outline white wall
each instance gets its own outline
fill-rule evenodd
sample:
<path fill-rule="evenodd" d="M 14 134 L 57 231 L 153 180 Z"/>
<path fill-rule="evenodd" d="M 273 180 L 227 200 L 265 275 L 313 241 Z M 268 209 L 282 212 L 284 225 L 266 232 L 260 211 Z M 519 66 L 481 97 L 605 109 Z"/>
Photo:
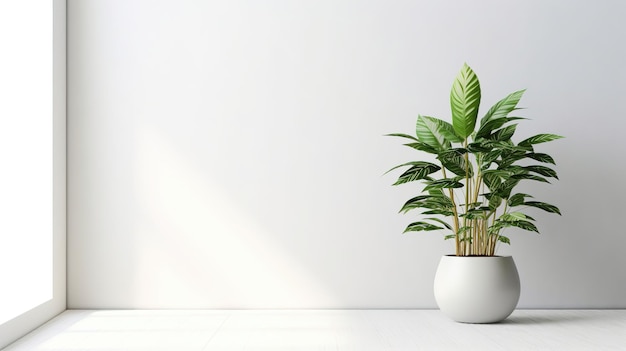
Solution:
<path fill-rule="evenodd" d="M 390 187 L 395 177 L 380 175 L 390 167 L 418 156 L 382 134 L 411 131 L 418 113 L 447 117 L 451 82 L 465 60 L 477 71 L 482 83 L 484 104 L 490 104 L 516 89 L 527 88 L 524 116 L 533 118 L 518 127 L 519 138 L 547 131 L 568 136 L 542 149 L 556 157 L 562 181 L 550 186 L 531 184 L 528 190 L 563 209 L 563 217 L 536 213 L 543 234 L 513 233 L 513 245 L 499 251 L 515 256 L 524 286 L 519 307 L 626 307 L 625 237 L 620 221 L 626 189 L 620 182 L 626 175 L 620 144 L 625 126 L 621 104 L 626 91 L 626 51 L 623 42 L 625 5 L 620 2 L 522 1 L 241 1 L 69 0 L 68 104 L 68 295 L 70 308 L 411 308 L 435 307 L 431 282 L 440 256 L 451 252 L 453 246 L 436 233 L 400 235 L 412 217 L 396 214 L 403 201 L 416 194 L 415 186 Z"/>
<path fill-rule="evenodd" d="M 0 325 L 0 349 L 52 318 L 66 309 L 66 25 L 66 0 L 55 0 L 48 3 L 40 1 L 31 3 L 32 13 L 15 13 L 14 16 L 32 15 L 31 19 L 38 19 L 42 11 L 52 14 L 53 37 L 49 38 L 53 41 L 52 52 L 46 58 L 52 57 L 52 87 L 52 134 L 52 198 L 52 255 L 50 268 L 52 272 L 52 294 L 51 299 L 20 315 Z M 25 275 L 32 270 L 21 264 L 15 264 L 12 268 Z M 7 286 L 4 279 L 0 285 L 0 289 L 23 288 L 18 286 Z M 7 51 L 8 54 L 19 54 L 25 51 Z M 23 42 L 24 45 L 33 45 L 33 42 Z M 22 294 L 31 295 L 29 291 L 22 291 Z M 30 243 L 35 246 L 43 243 Z M 27 19 L 24 25 L 30 25 Z M 21 32 L 22 28 L 13 28 Z M 41 103 L 39 100 L 31 103 Z M 35 222 L 41 219 L 33 218 Z M 30 264 L 38 264 L 37 261 Z"/>

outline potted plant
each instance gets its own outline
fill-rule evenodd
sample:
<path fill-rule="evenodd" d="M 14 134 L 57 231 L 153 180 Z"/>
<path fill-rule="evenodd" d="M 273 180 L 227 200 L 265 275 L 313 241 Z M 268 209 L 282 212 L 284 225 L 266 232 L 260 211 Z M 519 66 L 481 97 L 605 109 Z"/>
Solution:
<path fill-rule="evenodd" d="M 520 292 L 519 276 L 512 256 L 496 256 L 498 243 L 511 243 L 503 231 L 511 227 L 539 233 L 532 217 L 523 211 L 530 207 L 561 215 L 559 209 L 554 205 L 534 200 L 531 195 L 514 191 L 522 181 L 548 182 L 551 178 L 558 179 L 556 171 L 546 165 L 555 164 L 554 159 L 546 153 L 535 152 L 535 145 L 563 138 L 554 134 L 538 134 L 518 142 L 513 141 L 518 121 L 525 118 L 512 116 L 525 90 L 521 90 L 510 94 L 495 104 L 478 120 L 481 91 L 478 77 L 466 63 L 454 80 L 450 96 L 452 123 L 428 116 L 418 116 L 415 135 L 395 133 L 388 135 L 408 139 L 407 147 L 432 155 L 425 160 L 413 161 L 394 167 L 389 171 L 408 166 L 393 185 L 419 181 L 423 183 L 421 194 L 410 199 L 402 206 L 400 212 L 420 211 L 418 220 L 408 225 L 405 232 L 447 230 L 444 238 L 454 241 L 455 255 L 442 256 L 435 278 L 434 291 L 437 303 L 444 314 L 459 322 L 478 323 L 493 323 L 507 318 L 516 307 Z"/>

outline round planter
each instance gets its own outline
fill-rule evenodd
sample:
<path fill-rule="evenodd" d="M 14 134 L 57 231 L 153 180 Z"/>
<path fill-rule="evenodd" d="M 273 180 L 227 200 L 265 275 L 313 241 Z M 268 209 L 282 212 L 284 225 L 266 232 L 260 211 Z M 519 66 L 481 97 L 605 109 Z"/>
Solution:
<path fill-rule="evenodd" d="M 434 290 L 435 298 L 440 309 L 444 314 L 456 321 L 467 323 L 494 323 L 506 319 L 514 310 L 518 302 L 520 294 L 520 284 L 518 272 L 511 256 L 454 256 L 450 255 L 442 257 L 437 270 L 434 283 Z"/>

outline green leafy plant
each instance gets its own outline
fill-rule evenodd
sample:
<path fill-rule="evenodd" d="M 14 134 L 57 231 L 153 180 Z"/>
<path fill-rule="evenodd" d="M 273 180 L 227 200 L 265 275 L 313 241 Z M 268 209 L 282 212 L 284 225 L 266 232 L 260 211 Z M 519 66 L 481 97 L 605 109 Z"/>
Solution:
<path fill-rule="evenodd" d="M 503 235 L 503 230 L 511 226 L 539 233 L 532 217 L 522 212 L 525 208 L 532 207 L 560 215 L 560 210 L 554 205 L 533 200 L 531 195 L 513 191 L 524 180 L 549 183 L 550 178 L 558 179 L 556 171 L 544 164 L 556 165 L 554 159 L 547 154 L 535 152 L 535 145 L 555 140 L 563 137 L 553 134 L 539 134 L 515 143 L 512 139 L 518 126 L 515 122 L 526 118 L 509 116 L 513 112 L 519 110 L 517 106 L 525 90 L 521 90 L 510 94 L 492 106 L 478 122 L 478 113 L 481 96 L 481 90 L 478 78 L 472 69 L 465 64 L 454 81 L 450 96 L 452 124 L 436 118 L 420 115 L 417 120 L 415 136 L 397 133 L 387 135 L 409 139 L 405 145 L 418 151 L 436 155 L 439 164 L 426 161 L 411 161 L 395 167 L 387 172 L 403 167 L 408 167 L 393 185 L 398 185 L 421 180 L 425 184 L 420 195 L 412 198 L 403 205 L 400 212 L 405 213 L 414 210 L 420 210 L 420 220 L 408 225 L 405 232 L 442 230 L 450 231 L 444 239 L 455 239 L 456 256 L 494 256 L 498 242 L 510 243 L 509 238 Z"/>

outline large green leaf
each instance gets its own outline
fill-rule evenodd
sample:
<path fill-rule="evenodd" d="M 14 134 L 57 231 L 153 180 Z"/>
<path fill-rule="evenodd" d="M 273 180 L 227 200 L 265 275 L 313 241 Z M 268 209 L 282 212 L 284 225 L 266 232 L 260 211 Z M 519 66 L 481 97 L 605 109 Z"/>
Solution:
<path fill-rule="evenodd" d="M 556 206 L 546 203 L 534 201 L 528 201 L 523 204 L 524 205 L 538 208 L 550 213 L 556 213 L 560 215 L 562 215 L 560 211 Z"/>
<path fill-rule="evenodd" d="M 471 68 L 465 63 L 454 81 L 450 96 L 451 109 L 452 115 L 452 124 L 457 136 L 465 139 L 474 132 L 481 96 L 480 84 L 478 78 Z"/>
<path fill-rule="evenodd" d="M 418 161 L 413 163 L 413 166 L 403 173 L 393 185 L 398 185 L 417 180 L 424 179 L 430 174 L 436 172 L 442 168 L 432 163 L 426 162 Z"/>
<path fill-rule="evenodd" d="M 438 134 L 443 136 L 445 140 L 451 142 L 455 142 L 459 143 L 463 141 L 463 138 L 459 137 L 456 133 L 452 125 L 442 120 L 433 117 L 425 116 L 419 116 L 418 119 L 421 119 L 421 123 L 429 129 L 434 129 Z"/>
<path fill-rule="evenodd" d="M 430 117 L 424 118 L 424 116 L 418 116 L 416 124 L 416 133 L 418 140 L 440 151 L 450 148 L 450 143 L 441 132 L 439 125 L 435 122 Z"/>
<path fill-rule="evenodd" d="M 524 140 L 519 143 L 520 146 L 532 145 L 551 141 L 563 138 L 563 137 L 558 135 L 552 134 L 539 134 L 534 136 L 533 136 Z"/>
<path fill-rule="evenodd" d="M 525 89 L 510 94 L 506 97 L 499 101 L 489 109 L 489 110 L 481 120 L 480 123 L 481 127 L 483 126 L 491 120 L 506 117 L 511 112 L 516 109 L 516 107 L 523 94 L 525 91 Z"/>

